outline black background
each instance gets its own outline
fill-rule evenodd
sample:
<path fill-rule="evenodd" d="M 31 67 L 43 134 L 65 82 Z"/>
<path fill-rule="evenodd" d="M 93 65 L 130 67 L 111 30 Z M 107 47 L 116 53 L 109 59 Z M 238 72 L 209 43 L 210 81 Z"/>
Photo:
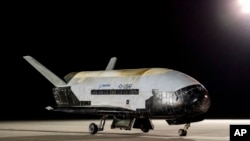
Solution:
<path fill-rule="evenodd" d="M 212 99 L 212 105 L 208 112 L 207 118 L 250 118 L 249 102 L 250 68 L 250 16 L 242 14 L 235 0 L 213 1 L 176 1 L 164 3 L 119 3 L 115 2 L 71 3 L 13 3 L 5 5 L 2 16 L 1 72 L 1 119 L 42 119 L 75 117 L 70 115 L 52 113 L 45 110 L 46 106 L 55 104 L 52 92 L 53 85 L 27 63 L 22 57 L 26 55 L 31 55 L 60 77 L 63 78 L 68 72 L 79 71 L 104 70 L 111 56 L 116 56 L 118 59 L 116 69 L 159 67 L 174 69 L 186 73 L 201 82 L 208 90 Z M 76 116 L 82 118 L 85 116 Z"/>

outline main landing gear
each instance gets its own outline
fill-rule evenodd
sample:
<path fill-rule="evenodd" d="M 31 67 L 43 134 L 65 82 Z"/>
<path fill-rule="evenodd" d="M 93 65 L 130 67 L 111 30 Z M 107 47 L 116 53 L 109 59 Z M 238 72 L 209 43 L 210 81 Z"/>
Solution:
<path fill-rule="evenodd" d="M 101 119 L 99 126 L 98 127 L 95 123 L 91 123 L 89 126 L 89 133 L 93 135 L 94 134 L 95 134 L 99 131 L 103 131 L 105 123 L 106 120 L 108 116 L 106 115 L 104 115 Z"/>
<path fill-rule="evenodd" d="M 178 133 L 180 137 L 181 136 L 186 136 L 187 135 L 187 131 L 190 126 L 190 123 L 186 123 L 188 124 L 185 124 L 184 129 L 179 129 Z"/>
<path fill-rule="evenodd" d="M 89 126 L 89 133 L 92 134 L 92 135 L 97 133 L 98 129 L 97 125 L 95 123 L 91 123 Z"/>
<path fill-rule="evenodd" d="M 153 124 L 152 124 L 150 119 L 148 118 L 131 118 L 127 117 L 123 118 L 118 118 L 115 116 L 113 116 L 113 121 L 111 125 L 111 129 L 118 128 L 126 130 L 131 130 L 131 128 L 135 128 L 140 129 L 145 133 L 149 132 L 150 129 L 153 129 Z M 99 126 L 98 127 L 95 123 L 91 123 L 89 126 L 89 133 L 93 135 L 97 133 L 99 131 L 103 131 L 104 129 L 105 122 L 109 115 L 104 115 L 101 119 Z"/>

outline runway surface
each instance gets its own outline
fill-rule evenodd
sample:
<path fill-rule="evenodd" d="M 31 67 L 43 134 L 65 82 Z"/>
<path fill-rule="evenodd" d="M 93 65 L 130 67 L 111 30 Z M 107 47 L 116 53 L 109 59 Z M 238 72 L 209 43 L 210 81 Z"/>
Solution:
<path fill-rule="evenodd" d="M 185 125 L 173 125 L 169 126 L 164 120 L 153 120 L 154 130 L 150 130 L 147 134 L 138 129 L 126 130 L 114 129 L 110 129 L 111 120 L 107 120 L 104 131 L 100 131 L 94 135 L 90 135 L 88 132 L 88 128 L 89 124 L 93 122 L 99 125 L 99 120 L 60 120 L 56 121 L 0 121 L 0 141 L 83 141 L 87 140 L 96 141 L 110 141 L 114 140 L 125 141 L 156 141 L 197 141 L 229 141 L 229 130 L 230 124 L 234 125 L 237 124 L 250 125 L 250 120 L 206 120 L 199 122 L 195 123 L 191 123 L 191 127 L 188 129 L 188 133 L 186 137 L 179 137 L 177 131 Z"/>

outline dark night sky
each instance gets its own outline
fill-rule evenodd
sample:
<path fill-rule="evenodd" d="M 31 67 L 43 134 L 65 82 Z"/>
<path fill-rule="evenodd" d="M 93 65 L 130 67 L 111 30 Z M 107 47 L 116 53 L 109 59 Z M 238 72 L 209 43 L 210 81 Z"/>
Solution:
<path fill-rule="evenodd" d="M 21 56 L 31 55 L 60 77 L 62 78 L 68 73 L 73 71 L 96 70 L 104 70 L 110 58 L 114 56 L 118 57 L 116 69 L 159 67 L 169 68 L 181 71 L 193 77 L 202 83 L 208 90 L 212 99 L 212 104 L 207 117 L 216 118 L 250 118 L 249 102 L 250 96 L 249 90 L 250 80 L 250 15 L 243 15 L 234 0 L 228 0 L 199 2 L 191 1 L 169 1 L 163 4 L 139 3 L 86 3 L 71 5 L 66 3 L 47 6 L 38 5 L 21 7 L 17 4 L 9 6 L 4 14 L 3 38 L 1 60 L 2 89 L 0 106 L 2 119 L 50 118 L 63 115 L 51 114 L 43 109 L 48 105 L 54 105 L 52 93 L 53 85 L 28 64 Z"/>

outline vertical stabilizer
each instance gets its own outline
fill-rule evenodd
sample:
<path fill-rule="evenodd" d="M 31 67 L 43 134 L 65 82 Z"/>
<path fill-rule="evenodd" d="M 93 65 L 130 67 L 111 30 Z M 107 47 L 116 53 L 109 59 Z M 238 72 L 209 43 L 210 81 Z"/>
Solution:
<path fill-rule="evenodd" d="M 117 58 L 116 57 L 112 57 L 109 62 L 105 70 L 108 71 L 109 70 L 113 70 L 115 66 Z"/>
<path fill-rule="evenodd" d="M 29 63 L 38 71 L 47 79 L 55 86 L 57 87 L 66 85 L 67 84 L 56 75 L 40 63 L 32 57 L 30 56 L 24 56 L 23 58 Z"/>

